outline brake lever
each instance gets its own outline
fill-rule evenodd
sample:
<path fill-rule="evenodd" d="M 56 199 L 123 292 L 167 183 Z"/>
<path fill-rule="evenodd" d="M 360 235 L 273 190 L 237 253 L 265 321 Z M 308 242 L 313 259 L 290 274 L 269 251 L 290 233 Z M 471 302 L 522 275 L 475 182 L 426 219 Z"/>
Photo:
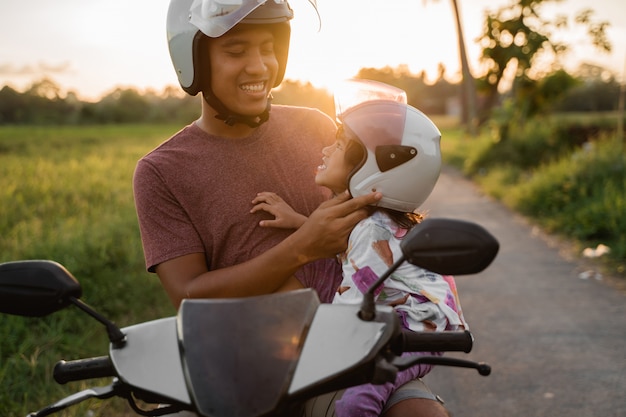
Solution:
<path fill-rule="evenodd" d="M 50 415 L 71 406 L 92 398 L 105 399 L 111 398 L 117 394 L 118 390 L 116 381 L 107 386 L 89 388 L 71 395 L 37 412 L 28 414 L 28 417 L 42 417 Z"/>
<path fill-rule="evenodd" d="M 475 369 L 476 369 L 481 376 L 488 376 L 491 372 L 491 366 L 483 362 L 475 362 L 456 358 L 444 357 L 430 356 L 408 357 L 397 357 L 393 359 L 392 364 L 398 368 L 398 370 L 404 370 L 419 364 L 437 365 Z"/>

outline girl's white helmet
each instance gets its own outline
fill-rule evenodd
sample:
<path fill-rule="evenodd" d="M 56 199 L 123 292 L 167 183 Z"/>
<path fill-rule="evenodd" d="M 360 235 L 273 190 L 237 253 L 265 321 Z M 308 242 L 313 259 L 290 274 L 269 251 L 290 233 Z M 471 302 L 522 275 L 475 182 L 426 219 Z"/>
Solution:
<path fill-rule="evenodd" d="M 286 0 L 171 0 L 168 11 L 166 26 L 168 43 L 170 56 L 181 86 L 188 94 L 195 95 L 205 87 L 204 83 L 210 78 L 209 66 L 202 57 L 207 53 L 201 50 L 203 36 L 214 38 L 221 36 L 240 23 L 272 25 L 275 32 L 275 52 L 279 65 L 275 86 L 282 81 L 286 68 L 290 36 L 289 20 L 293 19 L 293 12 Z"/>
<path fill-rule="evenodd" d="M 420 111 L 406 103 L 406 94 L 397 88 L 373 81 L 355 81 L 349 82 L 350 90 L 347 98 L 335 94 L 337 120 L 343 133 L 347 138 L 357 140 L 365 149 L 363 157 L 349 177 L 349 191 L 354 197 L 376 191 L 382 192 L 383 197 L 378 206 L 404 212 L 413 212 L 428 198 L 438 179 L 441 167 L 440 132 L 433 122 Z"/>

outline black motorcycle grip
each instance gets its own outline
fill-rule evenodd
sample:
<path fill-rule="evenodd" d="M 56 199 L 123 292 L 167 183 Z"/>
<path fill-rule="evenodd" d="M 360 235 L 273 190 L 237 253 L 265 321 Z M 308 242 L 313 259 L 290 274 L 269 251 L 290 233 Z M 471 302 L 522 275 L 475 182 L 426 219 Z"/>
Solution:
<path fill-rule="evenodd" d="M 473 335 L 468 331 L 453 331 L 431 332 L 427 331 L 421 332 L 417 332 L 406 330 L 402 330 L 398 340 L 398 345 L 400 352 L 439 352 L 456 351 L 469 353 L 473 346 Z"/>
<path fill-rule="evenodd" d="M 98 357 L 68 361 L 60 360 L 55 366 L 53 372 L 53 376 L 56 382 L 60 384 L 64 384 L 68 382 L 96 378 L 111 377 L 116 375 L 112 362 L 108 356 Z"/>

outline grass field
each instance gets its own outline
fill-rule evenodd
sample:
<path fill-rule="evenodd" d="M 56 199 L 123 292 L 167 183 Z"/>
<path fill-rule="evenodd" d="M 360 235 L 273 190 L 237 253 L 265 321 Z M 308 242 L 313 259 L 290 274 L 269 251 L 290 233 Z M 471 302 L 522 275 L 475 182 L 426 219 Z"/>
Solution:
<path fill-rule="evenodd" d="M 175 311 L 165 296 L 156 277 L 145 272 L 132 194 L 132 175 L 136 161 L 144 154 L 175 132 L 178 126 L 112 126 L 86 127 L 0 127 L 0 262 L 28 259 L 52 259 L 64 265 L 83 285 L 83 300 L 122 326 L 145 320 L 174 315 Z M 52 366 L 60 359 L 69 360 L 106 354 L 107 345 L 106 334 L 103 327 L 73 307 L 43 319 L 29 319 L 2 315 L 0 325 L 0 417 L 23 416 L 86 386 L 77 382 L 60 387 L 52 379 Z M 60 416 L 84 415 L 88 407 L 98 415 L 106 415 L 111 402 L 93 401 L 64 413 Z M 128 406 L 112 404 L 115 409 L 127 410 Z"/>

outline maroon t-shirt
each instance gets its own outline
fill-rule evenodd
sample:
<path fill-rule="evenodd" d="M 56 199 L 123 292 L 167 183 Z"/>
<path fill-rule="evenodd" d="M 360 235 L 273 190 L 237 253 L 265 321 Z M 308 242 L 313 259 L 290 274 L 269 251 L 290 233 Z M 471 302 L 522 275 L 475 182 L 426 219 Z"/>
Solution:
<path fill-rule="evenodd" d="M 325 114 L 313 109 L 273 105 L 269 120 L 248 137 L 237 139 L 218 137 L 206 133 L 194 124 L 189 125 L 142 158 L 137 165 L 134 177 L 134 193 L 147 269 L 152 272 L 159 263 L 191 253 L 204 253 L 210 270 L 226 267 L 241 263 L 259 255 L 283 240 L 292 230 L 258 227 L 259 220 L 273 217 L 265 212 L 250 213 L 251 202 L 258 192 L 265 191 L 275 192 L 298 212 L 308 215 L 323 201 L 329 197 L 328 190 L 314 184 L 315 169 L 321 162 L 321 149 L 334 141 L 336 128 L 334 122 Z M 341 278 L 341 272 L 335 260 L 322 260 L 303 267 L 295 276 L 306 286 L 315 288 L 323 301 L 330 301 Z"/>

